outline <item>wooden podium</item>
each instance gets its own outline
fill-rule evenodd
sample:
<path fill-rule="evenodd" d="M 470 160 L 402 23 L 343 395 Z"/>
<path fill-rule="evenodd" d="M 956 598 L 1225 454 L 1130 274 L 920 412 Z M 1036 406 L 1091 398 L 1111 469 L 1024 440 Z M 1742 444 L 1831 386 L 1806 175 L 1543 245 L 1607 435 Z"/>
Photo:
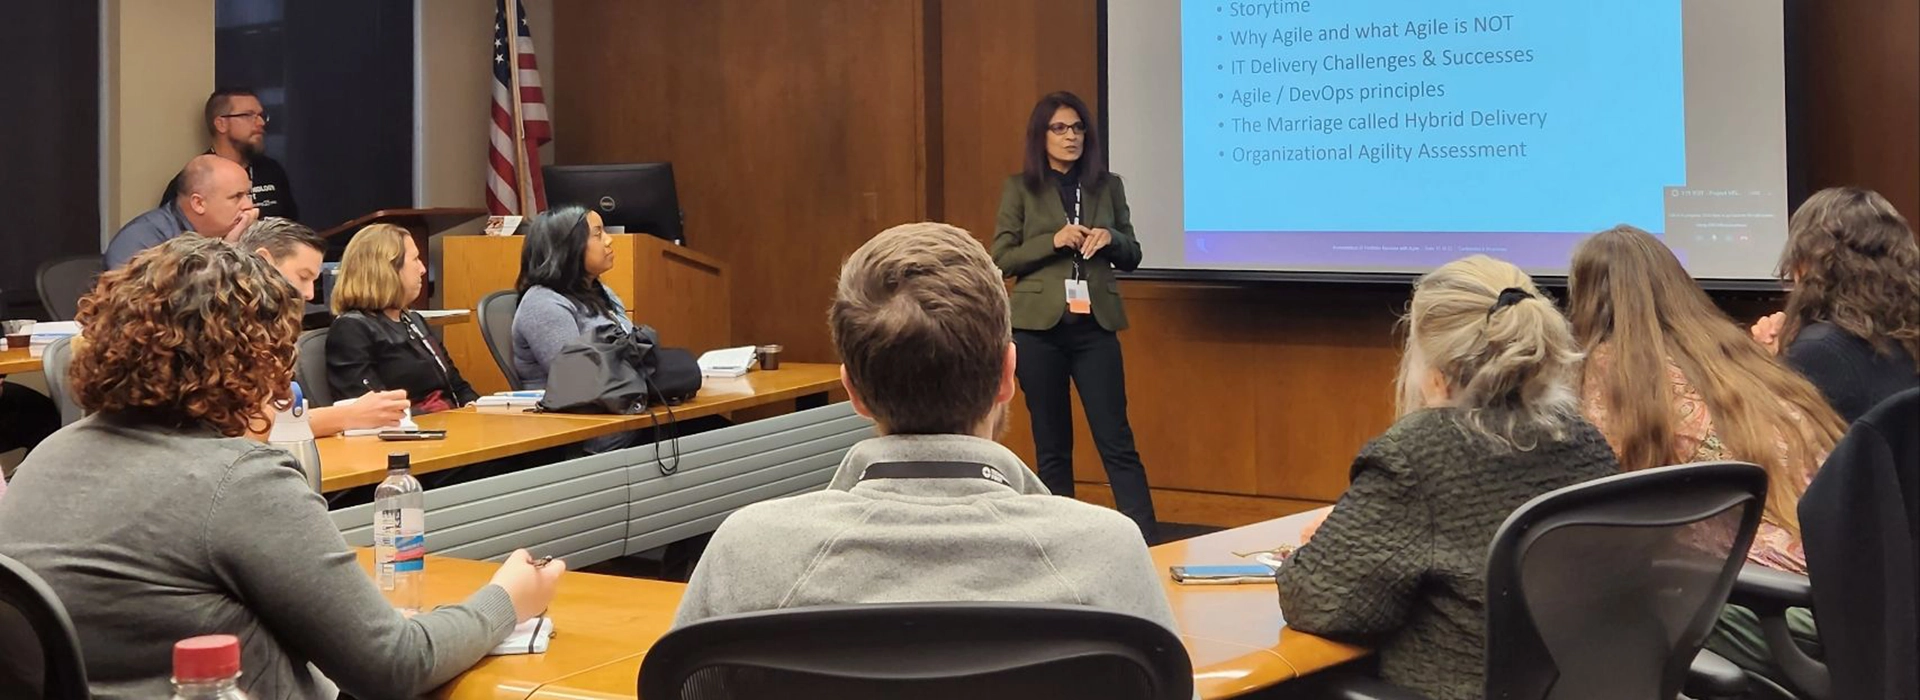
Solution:
<path fill-rule="evenodd" d="M 601 278 L 624 301 L 634 321 L 657 329 L 664 345 L 689 349 L 696 353 L 731 345 L 730 294 L 725 264 L 712 257 L 649 235 L 639 234 L 610 234 L 615 252 L 615 267 Z M 489 293 L 515 288 L 524 236 L 459 236 L 445 237 L 441 267 L 445 308 L 473 308 L 477 322 L 446 327 L 443 334 L 448 351 L 464 376 L 482 394 L 509 389 L 481 336 L 477 321 L 479 300 Z"/>
<path fill-rule="evenodd" d="M 352 236 L 366 226 L 379 223 L 393 224 L 407 230 L 411 234 L 418 249 L 423 263 L 429 271 L 428 284 L 423 284 L 420 296 L 412 306 L 417 309 L 430 308 L 434 267 L 430 259 L 429 237 L 488 215 L 483 208 L 450 208 L 384 209 L 367 214 L 321 232 L 321 237 L 327 239 L 331 250 L 343 249 Z M 329 259 L 337 259 L 335 255 L 329 254 Z"/>

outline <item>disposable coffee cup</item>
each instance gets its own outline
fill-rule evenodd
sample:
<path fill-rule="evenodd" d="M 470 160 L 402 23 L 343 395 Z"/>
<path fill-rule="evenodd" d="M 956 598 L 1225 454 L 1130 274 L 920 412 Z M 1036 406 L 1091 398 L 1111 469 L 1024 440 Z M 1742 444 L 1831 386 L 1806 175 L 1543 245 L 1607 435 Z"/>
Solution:
<path fill-rule="evenodd" d="M 783 346 L 776 344 L 758 346 L 757 350 L 759 365 L 761 370 L 777 370 L 779 366 L 779 355 L 783 350 Z"/>
<path fill-rule="evenodd" d="M 4 332 L 5 345 L 6 349 L 17 349 L 29 347 L 31 340 L 31 332 L 35 322 L 31 320 L 7 320 L 0 322 L 0 332 Z"/>

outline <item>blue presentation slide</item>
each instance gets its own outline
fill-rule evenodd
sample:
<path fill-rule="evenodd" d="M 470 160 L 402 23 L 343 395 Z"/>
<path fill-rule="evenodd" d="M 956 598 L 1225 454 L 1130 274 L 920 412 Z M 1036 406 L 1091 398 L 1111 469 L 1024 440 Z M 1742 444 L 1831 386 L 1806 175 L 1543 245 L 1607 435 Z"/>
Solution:
<path fill-rule="evenodd" d="M 1183 1 L 1181 5 L 1185 221 L 1188 236 L 1366 233 L 1409 234 L 1471 233 L 1511 237 L 1581 233 L 1623 222 L 1661 233 L 1669 189 L 1687 183 L 1680 0 L 1634 0 L 1630 2 L 1504 1 L 1434 3 L 1427 0 L 1300 0 L 1273 2 Z"/>

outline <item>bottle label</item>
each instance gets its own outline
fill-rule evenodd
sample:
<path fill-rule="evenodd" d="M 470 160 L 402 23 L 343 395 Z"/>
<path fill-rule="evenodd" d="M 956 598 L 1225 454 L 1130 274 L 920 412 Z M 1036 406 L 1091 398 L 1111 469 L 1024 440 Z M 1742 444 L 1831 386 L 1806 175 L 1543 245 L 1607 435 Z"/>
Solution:
<path fill-rule="evenodd" d="M 416 572 L 424 570 L 424 557 L 426 551 L 424 533 L 424 513 L 422 508 L 402 508 L 399 514 L 399 531 L 393 544 L 395 550 L 394 567 L 396 572 Z"/>

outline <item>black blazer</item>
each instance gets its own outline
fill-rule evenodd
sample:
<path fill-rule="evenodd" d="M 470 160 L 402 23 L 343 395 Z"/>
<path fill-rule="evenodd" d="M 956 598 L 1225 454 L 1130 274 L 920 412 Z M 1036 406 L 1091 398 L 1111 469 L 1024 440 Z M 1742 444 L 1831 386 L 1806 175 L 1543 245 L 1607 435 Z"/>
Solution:
<path fill-rule="evenodd" d="M 416 406 L 438 389 L 457 405 L 465 405 L 478 398 L 477 392 L 463 379 L 443 346 L 430 335 L 425 318 L 411 311 L 405 312 L 399 321 L 351 310 L 337 318 L 331 324 L 326 344 L 328 380 L 336 398 L 354 398 L 373 390 L 403 389 Z"/>

